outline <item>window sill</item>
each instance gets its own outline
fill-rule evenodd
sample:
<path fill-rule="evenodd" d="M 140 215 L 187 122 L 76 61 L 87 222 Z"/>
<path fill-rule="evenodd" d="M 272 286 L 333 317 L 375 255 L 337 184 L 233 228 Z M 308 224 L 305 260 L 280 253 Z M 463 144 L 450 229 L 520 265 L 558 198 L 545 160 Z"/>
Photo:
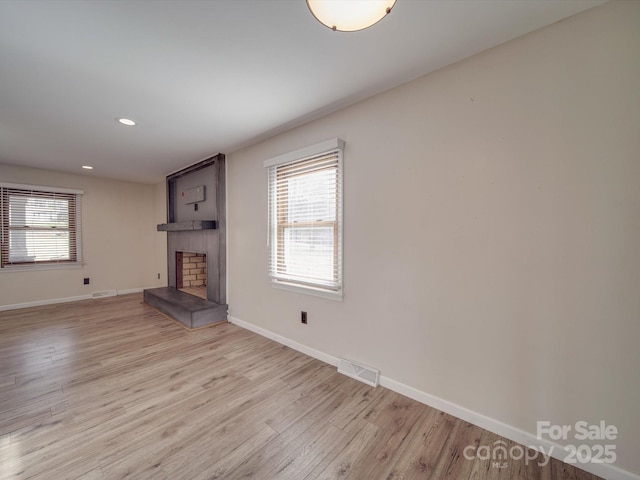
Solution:
<path fill-rule="evenodd" d="M 317 288 L 278 281 L 272 281 L 271 283 L 273 288 L 294 292 L 318 297 L 328 299 L 335 301 L 343 301 L 343 295 L 342 291 L 330 291 Z"/>
<path fill-rule="evenodd" d="M 55 270 L 59 270 L 76 269 L 83 268 L 85 264 L 81 262 L 75 262 L 73 263 L 47 264 L 48 265 L 13 265 L 0 268 L 0 273 L 12 273 L 19 272 L 36 271 Z"/>

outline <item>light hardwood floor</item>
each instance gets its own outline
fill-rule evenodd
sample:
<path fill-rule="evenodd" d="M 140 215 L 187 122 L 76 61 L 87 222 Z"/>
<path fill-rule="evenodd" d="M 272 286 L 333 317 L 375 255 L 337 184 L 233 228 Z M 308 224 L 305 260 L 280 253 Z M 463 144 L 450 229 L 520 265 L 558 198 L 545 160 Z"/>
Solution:
<path fill-rule="evenodd" d="M 228 323 L 190 332 L 143 304 L 141 294 L 4 312 L 0 312 L 0 479 L 86 480 L 113 479 L 211 480 L 216 479 L 340 479 L 363 480 L 388 479 L 543 479 L 592 480 L 596 477 L 554 460 L 542 468 L 536 462 L 508 461 L 505 468 L 493 468 L 490 461 L 466 460 L 463 454 L 465 445 L 493 445 L 501 437 L 385 389 L 369 387 L 337 373 L 335 368 Z"/>

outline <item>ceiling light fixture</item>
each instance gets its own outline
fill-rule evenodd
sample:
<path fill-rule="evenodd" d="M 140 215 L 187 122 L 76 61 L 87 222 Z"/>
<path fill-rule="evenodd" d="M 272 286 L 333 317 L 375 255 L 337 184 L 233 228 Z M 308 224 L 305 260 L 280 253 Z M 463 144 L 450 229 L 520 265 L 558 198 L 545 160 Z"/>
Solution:
<path fill-rule="evenodd" d="M 130 119 L 126 118 L 118 117 L 120 118 L 116 118 L 116 121 L 124 125 L 129 126 L 135 126 L 136 124 L 136 122 Z"/>
<path fill-rule="evenodd" d="M 395 5 L 396 0 L 306 0 L 308 8 L 316 19 L 322 24 L 335 31 L 350 32 L 362 30 L 375 24 L 387 15 Z"/>
<path fill-rule="evenodd" d="M 87 170 L 91 170 L 95 168 L 92 166 L 87 165 L 83 165 L 82 168 Z"/>

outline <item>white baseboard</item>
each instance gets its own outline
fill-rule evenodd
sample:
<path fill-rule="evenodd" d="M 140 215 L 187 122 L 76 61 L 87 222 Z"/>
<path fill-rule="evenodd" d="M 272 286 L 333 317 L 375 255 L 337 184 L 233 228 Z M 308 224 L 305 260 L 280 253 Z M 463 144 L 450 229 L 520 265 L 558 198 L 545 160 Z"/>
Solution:
<path fill-rule="evenodd" d="M 228 315 L 228 321 L 243 328 L 275 341 L 286 346 L 336 367 L 338 364 L 338 359 L 330 355 L 294 341 L 288 338 L 236 318 Z"/>
<path fill-rule="evenodd" d="M 468 409 L 449 401 L 424 392 L 385 376 L 380 375 L 380 385 L 419 402 L 439 410 L 525 446 L 541 449 L 546 453 L 551 452 L 552 457 L 562 461 L 568 453 L 563 446 L 545 439 L 539 439 L 535 434 L 522 430 Z M 333 366 L 338 366 L 338 357 L 320 351 L 297 342 L 288 338 L 234 317 L 228 316 L 229 322 L 294 349 Z M 640 475 L 629 472 L 611 464 L 589 462 L 575 464 L 576 467 L 609 480 L 640 480 Z"/>
<path fill-rule="evenodd" d="M 522 445 L 535 448 L 539 451 L 544 451 L 547 455 L 550 451 L 553 458 L 563 461 L 569 453 L 564 446 L 548 440 L 539 438 L 531 433 L 493 419 L 446 400 L 419 390 L 390 378 L 380 375 L 380 385 L 422 403 L 437 409 Z M 640 480 L 640 476 L 619 468 L 612 464 L 586 462 L 573 464 L 578 468 L 609 480 Z"/>
<path fill-rule="evenodd" d="M 7 305 L 0 305 L 0 311 L 5 311 L 25 308 L 73 302 L 84 300 L 93 299 L 93 293 L 91 294 L 61 298 L 48 299 Z M 142 292 L 146 288 L 133 288 L 135 289 L 113 290 L 116 295 L 122 295 Z M 114 295 L 106 295 L 102 298 Z M 151 289 L 155 287 L 147 287 Z"/>
<path fill-rule="evenodd" d="M 72 302 L 83 300 L 91 299 L 92 298 L 91 294 L 71 297 L 50 299 L 34 301 L 22 303 L 6 305 L 0 305 L 0 311 L 19 309 L 40 306 L 63 303 Z"/>
<path fill-rule="evenodd" d="M 123 295 L 142 292 L 147 289 L 153 288 L 157 288 L 155 287 L 146 287 L 144 288 L 135 288 L 131 289 L 117 290 L 117 295 Z"/>

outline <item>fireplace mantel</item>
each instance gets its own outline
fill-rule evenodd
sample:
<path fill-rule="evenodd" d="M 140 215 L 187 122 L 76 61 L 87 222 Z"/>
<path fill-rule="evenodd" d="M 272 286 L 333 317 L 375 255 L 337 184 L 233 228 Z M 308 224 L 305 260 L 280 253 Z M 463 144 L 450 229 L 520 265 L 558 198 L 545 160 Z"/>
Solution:
<path fill-rule="evenodd" d="M 157 231 L 166 231 L 170 232 L 185 231 L 210 230 L 214 230 L 217 229 L 217 222 L 214 220 L 191 220 L 193 221 L 177 222 L 162 224 L 157 225 Z"/>

